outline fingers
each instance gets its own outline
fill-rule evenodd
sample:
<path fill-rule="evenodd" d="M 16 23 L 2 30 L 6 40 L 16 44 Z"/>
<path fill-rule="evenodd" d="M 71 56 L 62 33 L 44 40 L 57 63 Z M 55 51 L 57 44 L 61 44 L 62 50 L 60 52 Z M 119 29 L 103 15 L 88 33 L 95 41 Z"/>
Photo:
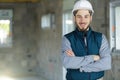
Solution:
<path fill-rule="evenodd" d="M 93 56 L 95 61 L 96 61 L 100 60 L 100 56 L 96 55 Z"/>
<path fill-rule="evenodd" d="M 67 55 L 70 56 L 75 56 L 73 51 L 71 50 L 66 50 Z"/>

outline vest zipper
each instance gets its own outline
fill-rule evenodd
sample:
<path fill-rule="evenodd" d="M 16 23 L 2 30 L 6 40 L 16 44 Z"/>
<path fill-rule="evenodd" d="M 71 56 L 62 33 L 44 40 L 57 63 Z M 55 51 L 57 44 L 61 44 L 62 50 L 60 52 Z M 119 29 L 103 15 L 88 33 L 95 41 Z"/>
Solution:
<path fill-rule="evenodd" d="M 85 49 L 88 55 L 87 43 L 86 37 L 84 37 Z"/>
<path fill-rule="evenodd" d="M 89 76 L 89 80 L 91 80 L 90 77 L 90 73 Z"/>
<path fill-rule="evenodd" d="M 88 55 L 87 43 L 86 36 L 84 36 L 85 48 Z M 88 74 L 89 80 L 92 80 L 90 78 L 90 74 Z"/>

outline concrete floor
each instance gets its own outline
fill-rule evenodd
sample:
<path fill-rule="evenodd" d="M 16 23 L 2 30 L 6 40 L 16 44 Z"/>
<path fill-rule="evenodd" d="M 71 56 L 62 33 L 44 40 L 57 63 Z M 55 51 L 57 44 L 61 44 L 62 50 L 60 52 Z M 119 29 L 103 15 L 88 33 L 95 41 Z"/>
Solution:
<path fill-rule="evenodd" d="M 36 77 L 32 76 L 34 77 L 26 77 L 14 78 L 7 78 L 9 77 L 5 78 L 7 77 L 0 78 L 0 80 L 47 80 L 42 77 Z"/>
<path fill-rule="evenodd" d="M 40 77 L 29 77 L 27 78 L 19 78 L 14 80 L 47 80 Z"/>
<path fill-rule="evenodd" d="M 23 77 L 25 78 L 20 78 L 14 80 L 47 80 L 42 78 L 42 77 Z"/>

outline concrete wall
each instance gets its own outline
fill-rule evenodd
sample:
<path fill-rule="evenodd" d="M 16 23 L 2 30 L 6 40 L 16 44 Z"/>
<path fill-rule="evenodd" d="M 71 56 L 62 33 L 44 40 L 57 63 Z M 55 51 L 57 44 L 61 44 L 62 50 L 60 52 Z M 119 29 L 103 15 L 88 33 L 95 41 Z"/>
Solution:
<path fill-rule="evenodd" d="M 50 26 L 50 28 L 47 28 L 43 29 L 42 30 L 41 25 L 38 25 L 39 26 L 37 32 L 38 36 L 37 40 L 38 50 L 37 54 L 38 53 L 37 57 L 40 62 L 39 61 L 40 75 L 41 75 L 45 77 L 49 80 L 62 80 L 62 67 L 60 53 L 61 53 L 60 48 L 61 50 L 61 45 L 62 29 L 62 0 L 48 0 L 47 2 L 43 1 L 39 7 L 37 9 L 38 17 L 37 15 L 38 23 L 40 24 L 41 20 L 40 20 L 42 15 L 50 13 L 53 13 L 55 16 L 55 24 L 54 26 Z"/>
<path fill-rule="evenodd" d="M 34 6 L 31 7 L 29 3 L 25 3 L 17 4 L 19 3 L 14 4 L 4 3 L 0 3 L 0 8 L 3 9 L 13 9 L 13 15 L 14 13 L 13 20 L 13 25 L 12 30 L 13 36 L 12 34 L 13 40 L 13 46 L 9 48 L 0 48 L 0 74 L 3 75 L 14 75 L 18 76 L 31 75 L 36 74 L 36 68 L 34 67 L 37 67 L 37 61 L 36 56 L 37 52 L 36 35 L 36 15 L 35 11 Z"/>
<path fill-rule="evenodd" d="M 31 76 L 42 76 L 49 80 L 62 80 L 62 67 L 60 55 L 61 40 L 62 32 L 62 0 L 54 0 L 48 1 L 44 0 L 43 2 L 39 3 L 0 3 L 0 8 L 3 9 L 10 8 L 8 9 L 13 9 L 13 25 L 12 29 L 13 37 L 13 46 L 9 48 L 0 48 L 0 75 L 16 76 L 20 77 Z M 55 15 L 55 26 L 49 29 L 42 29 L 41 26 L 41 17 L 43 14 L 47 14 L 48 13 L 54 13 Z"/>
<path fill-rule="evenodd" d="M 65 12 L 69 10 L 71 10 L 71 14 L 72 12 L 73 5 L 75 0 L 63 0 L 63 12 Z"/>
<path fill-rule="evenodd" d="M 109 0 L 99 0 L 101 1 L 97 0 L 93 1 L 94 0 L 90 0 L 93 6 L 95 12 L 93 16 L 93 20 L 91 26 L 92 24 L 93 29 L 99 32 L 101 32 L 106 35 L 106 36 L 108 39 L 109 41 Z"/>

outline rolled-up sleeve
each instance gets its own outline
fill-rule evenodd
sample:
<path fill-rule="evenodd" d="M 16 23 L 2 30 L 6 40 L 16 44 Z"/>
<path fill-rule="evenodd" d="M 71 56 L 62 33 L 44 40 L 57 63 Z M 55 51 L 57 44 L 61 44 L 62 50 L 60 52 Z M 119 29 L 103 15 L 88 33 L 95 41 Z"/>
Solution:
<path fill-rule="evenodd" d="M 91 63 L 92 62 L 94 62 L 93 57 L 94 56 L 90 55 L 82 57 L 72 56 L 68 56 L 67 53 L 64 52 L 67 50 L 72 50 L 71 45 L 68 39 L 64 36 L 63 35 L 62 42 L 62 49 L 61 47 L 62 51 L 61 49 L 62 53 L 62 55 L 61 53 L 63 65 L 65 68 L 74 69 L 79 69 L 83 66 L 85 66 Z"/>

